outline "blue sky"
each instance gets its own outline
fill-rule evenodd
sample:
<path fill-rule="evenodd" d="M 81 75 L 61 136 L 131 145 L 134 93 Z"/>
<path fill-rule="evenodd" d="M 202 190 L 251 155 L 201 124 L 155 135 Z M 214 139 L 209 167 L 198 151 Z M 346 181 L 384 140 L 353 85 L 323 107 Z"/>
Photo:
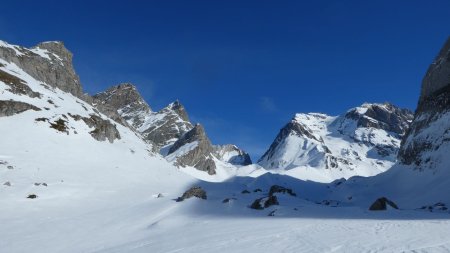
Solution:
<path fill-rule="evenodd" d="M 121 82 L 133 82 L 154 110 L 158 110 L 178 98 L 185 106 L 193 121 L 203 123 L 213 142 L 218 144 L 233 143 L 243 147 L 256 158 L 266 150 L 279 130 L 297 112 L 320 112 L 336 115 L 365 102 L 380 102 L 389 101 L 400 106 L 415 109 L 420 89 L 420 82 L 427 68 L 450 33 L 450 1 L 230 1 L 36 1 L 3 1 L 0 19 L 0 39 L 16 44 L 32 46 L 42 41 L 62 40 L 74 54 L 74 63 L 86 91 L 93 94 Z"/>

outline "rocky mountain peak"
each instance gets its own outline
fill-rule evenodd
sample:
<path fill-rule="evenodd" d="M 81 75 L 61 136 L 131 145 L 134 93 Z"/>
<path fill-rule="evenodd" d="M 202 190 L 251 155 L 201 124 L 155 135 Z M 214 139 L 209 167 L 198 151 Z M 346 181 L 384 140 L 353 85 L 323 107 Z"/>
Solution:
<path fill-rule="evenodd" d="M 67 62 L 72 62 L 72 60 L 73 54 L 67 49 L 62 41 L 49 41 L 45 42 L 41 42 L 32 49 L 38 49 L 36 48 L 48 50 L 51 54 L 52 53 L 57 55 L 54 57 L 58 56 L 63 60 Z"/>
<path fill-rule="evenodd" d="M 386 170 L 396 162 L 396 158 L 400 143 L 401 136 L 407 131 L 412 115 L 410 111 L 399 108 L 389 103 L 379 104 L 366 103 L 358 107 L 349 110 L 340 116 L 335 117 L 319 113 L 299 113 L 287 124 L 281 130 L 267 151 L 258 162 L 261 166 L 271 169 L 280 169 L 296 171 L 291 173 L 297 173 L 306 179 L 318 177 L 315 171 L 323 171 L 320 180 L 330 180 L 357 175 L 371 176 Z"/>
<path fill-rule="evenodd" d="M 58 88 L 75 96 L 84 100 L 89 100 L 89 97 L 83 94 L 80 80 L 74 69 L 72 62 L 72 53 L 68 50 L 67 50 L 62 42 L 47 42 L 41 43 L 34 47 L 29 49 L 24 47 L 9 44 L 3 41 L 0 41 L 0 58 L 4 60 L 15 64 L 34 78 L 47 84 L 55 88 Z"/>
<path fill-rule="evenodd" d="M 166 107 L 166 109 L 171 110 L 178 114 L 182 120 L 186 121 L 188 122 L 189 120 L 190 122 L 189 117 L 184 106 L 178 101 L 180 100 L 175 100 L 177 101 L 173 102 Z"/>
<path fill-rule="evenodd" d="M 95 105 L 104 113 L 113 118 L 117 113 L 129 124 L 136 129 L 140 127 L 145 120 L 146 115 L 151 112 L 151 108 L 145 101 L 140 94 L 134 85 L 130 83 L 124 83 L 114 86 L 103 92 L 97 94 L 93 96 Z"/>

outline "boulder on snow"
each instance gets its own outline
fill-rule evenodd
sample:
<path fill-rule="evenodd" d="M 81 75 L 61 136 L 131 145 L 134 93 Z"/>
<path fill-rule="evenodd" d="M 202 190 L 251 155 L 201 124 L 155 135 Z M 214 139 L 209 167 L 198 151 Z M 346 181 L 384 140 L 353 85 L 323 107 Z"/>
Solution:
<path fill-rule="evenodd" d="M 293 189 L 286 188 L 282 186 L 277 185 L 273 185 L 270 189 L 269 192 L 269 196 L 271 196 L 275 193 L 279 193 L 288 194 L 292 196 L 296 196 L 296 194 L 291 190 Z"/>
<path fill-rule="evenodd" d="M 379 198 L 371 205 L 369 209 L 370 211 L 374 211 L 387 210 L 387 207 L 388 205 L 395 209 L 398 209 L 398 206 L 392 201 L 384 197 L 380 197 L 382 198 Z"/>
<path fill-rule="evenodd" d="M 26 197 L 29 199 L 36 199 L 37 197 L 37 195 L 35 194 L 30 194 Z"/>
<path fill-rule="evenodd" d="M 184 200 L 192 197 L 196 197 L 202 199 L 207 199 L 206 191 L 204 190 L 200 187 L 192 187 L 184 193 L 181 197 L 177 198 L 176 202 L 180 202 Z"/>

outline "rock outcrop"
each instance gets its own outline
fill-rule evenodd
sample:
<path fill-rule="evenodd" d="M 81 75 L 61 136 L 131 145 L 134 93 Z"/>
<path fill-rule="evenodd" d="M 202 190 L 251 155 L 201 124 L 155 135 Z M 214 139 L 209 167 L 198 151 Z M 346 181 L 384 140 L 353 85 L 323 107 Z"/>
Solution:
<path fill-rule="evenodd" d="M 37 92 L 32 91 L 26 83 L 25 81 L 17 77 L 2 70 L 0 70 L 0 81 L 1 81 L 10 87 L 7 90 L 15 94 L 22 95 L 26 95 L 32 98 L 41 97 L 41 94 Z M 1 68 L 1 63 L 0 66 Z"/>
<path fill-rule="evenodd" d="M 129 83 L 124 83 L 112 87 L 105 91 L 97 94 L 93 96 L 94 100 L 94 105 L 103 113 L 117 122 L 122 122 L 122 119 L 135 129 L 141 128 L 146 118 L 146 116 L 152 112 L 150 107 L 141 96 L 134 85 Z"/>
<path fill-rule="evenodd" d="M 450 150 L 450 126 L 449 122 L 450 118 L 450 38 L 449 38 L 438 55 L 430 66 L 422 82 L 422 87 L 420 99 L 415 114 L 414 119 L 408 132 L 403 140 L 399 155 L 399 159 L 403 164 L 410 165 L 417 169 L 435 169 L 446 164 L 449 160 L 445 158 Z"/>
<path fill-rule="evenodd" d="M 85 117 L 81 118 L 90 128 L 94 128 L 95 129 L 90 132 L 89 132 L 93 138 L 99 141 L 103 141 L 107 140 L 111 143 L 112 143 L 117 139 L 121 139 L 120 134 L 115 125 L 108 120 L 106 120 L 96 115 L 92 114 L 91 114 L 89 118 Z"/>
<path fill-rule="evenodd" d="M 41 43 L 34 47 L 29 49 L 24 47 L 13 45 L 0 41 L 0 58 L 8 62 L 16 64 L 20 68 L 36 79 L 41 81 L 53 87 L 56 87 L 77 97 L 85 100 L 89 100 L 89 97 L 83 94 L 82 89 L 78 75 L 75 73 L 72 62 L 72 53 L 65 48 L 63 42 L 54 41 Z"/>
<path fill-rule="evenodd" d="M 167 147 L 173 144 L 187 132 L 193 129 L 193 126 L 183 105 L 179 101 L 175 101 L 159 111 L 151 114 L 147 116 L 145 122 L 137 129 L 144 137 L 145 139 L 150 140 L 159 148 Z M 162 154 L 166 156 L 167 151 L 163 149 Z"/>
<path fill-rule="evenodd" d="M 199 170 L 208 172 L 208 174 L 212 175 L 216 173 L 216 166 L 213 155 L 214 149 L 204 130 L 203 126 L 197 124 L 194 128 L 185 134 L 178 140 L 172 145 L 168 153 L 167 159 L 170 161 L 174 161 L 176 165 L 185 167 L 186 166 L 191 166 L 196 168 Z"/>
<path fill-rule="evenodd" d="M 392 201 L 384 197 L 377 199 L 369 208 L 370 211 L 378 211 L 387 210 L 388 206 L 395 209 L 398 209 L 398 206 Z"/>
<path fill-rule="evenodd" d="M 188 190 L 180 197 L 178 197 L 176 201 L 179 202 L 183 201 L 190 198 L 195 197 L 206 200 L 207 198 L 207 196 L 206 191 L 201 188 L 196 186 L 197 187 L 192 187 Z"/>
<path fill-rule="evenodd" d="M 21 113 L 28 110 L 40 111 L 41 109 L 33 105 L 23 102 L 9 100 L 5 101 L 0 100 L 0 117 L 9 116 L 11 116 L 15 114 Z"/>

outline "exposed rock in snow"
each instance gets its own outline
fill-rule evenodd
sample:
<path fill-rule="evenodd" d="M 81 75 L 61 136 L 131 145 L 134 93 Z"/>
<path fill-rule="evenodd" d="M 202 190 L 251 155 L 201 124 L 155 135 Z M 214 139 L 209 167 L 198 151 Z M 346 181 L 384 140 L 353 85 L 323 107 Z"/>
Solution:
<path fill-rule="evenodd" d="M 137 90 L 135 86 L 129 83 L 124 83 L 116 86 L 112 87 L 105 91 L 97 94 L 93 96 L 94 100 L 94 105 L 103 113 L 109 117 L 115 119 L 119 122 L 121 118 L 122 118 L 135 129 L 138 129 L 144 122 L 145 118 L 151 111 L 150 106 L 146 103 Z"/>
<path fill-rule="evenodd" d="M 28 110 L 40 111 L 41 109 L 33 105 L 23 102 L 8 100 L 9 101 L 4 101 L 0 100 L 0 117 L 9 116 L 16 114 L 21 113 Z"/>
<path fill-rule="evenodd" d="M 262 166 L 269 169 L 282 170 L 288 170 L 288 174 L 309 180 L 326 181 L 332 181 L 341 177 L 348 178 L 355 175 L 371 176 L 387 170 L 395 163 L 402 136 L 406 131 L 412 118 L 412 112 L 399 108 L 391 104 L 366 104 L 350 110 L 341 116 L 335 117 L 317 113 L 298 114 L 281 130 L 269 149 L 258 162 Z"/>
<path fill-rule="evenodd" d="M 395 209 L 398 209 L 398 206 L 392 201 L 384 197 L 377 199 L 369 208 L 369 210 L 374 211 L 376 211 L 387 210 L 388 206 Z"/>
<path fill-rule="evenodd" d="M 192 197 L 196 197 L 202 199 L 207 199 L 207 195 L 205 190 L 204 190 L 200 187 L 192 187 L 184 193 L 181 197 L 177 198 L 177 202 L 179 202 L 183 201 Z"/>
<path fill-rule="evenodd" d="M 90 117 L 83 117 L 82 119 L 89 127 L 94 128 L 93 130 L 89 132 L 93 138 L 99 141 L 105 141 L 107 138 L 111 144 L 112 143 L 117 139 L 121 139 L 120 134 L 116 127 L 117 126 L 113 124 L 108 120 L 106 120 L 96 115 L 92 114 L 91 113 Z"/>
<path fill-rule="evenodd" d="M 178 139 L 193 128 L 193 126 L 189 120 L 184 106 L 178 101 L 170 104 L 166 107 L 159 111 L 145 115 L 143 123 L 136 129 L 143 135 L 145 139 L 150 140 L 155 143 L 156 146 L 161 148 L 169 146 L 176 142 Z"/>
<path fill-rule="evenodd" d="M 24 95 L 26 95 L 32 98 L 39 97 L 41 96 L 41 94 L 37 92 L 32 91 L 25 83 L 26 82 L 17 77 L 2 70 L 0 70 L 0 81 L 1 81 L 9 87 L 7 90 L 15 94 Z"/>
<path fill-rule="evenodd" d="M 276 185 L 272 185 L 269 191 L 269 196 L 271 196 L 275 194 L 276 193 L 288 194 L 292 196 L 296 196 L 292 189 L 286 188 L 282 186 Z"/>
<path fill-rule="evenodd" d="M 30 49 L 24 47 L 13 45 L 0 41 L 0 58 L 10 63 L 14 63 L 32 77 L 49 85 L 70 93 L 79 98 L 87 100 L 91 99 L 83 94 L 82 89 L 78 75 L 75 72 L 72 63 L 72 53 L 66 49 L 62 42 L 47 42 L 41 43 Z"/>
<path fill-rule="evenodd" d="M 251 209 L 262 210 L 265 208 L 267 208 L 274 205 L 279 205 L 279 203 L 277 197 L 273 195 L 271 195 L 268 197 L 260 198 L 255 200 L 250 206 Z"/>
<path fill-rule="evenodd" d="M 213 147 L 204 130 L 203 126 L 197 124 L 194 128 L 185 134 L 178 140 L 172 145 L 168 153 L 167 159 L 170 161 L 175 161 L 175 164 L 179 166 L 191 166 L 203 171 L 207 172 L 211 175 L 216 174 L 216 165 L 212 154 L 214 151 Z"/>

